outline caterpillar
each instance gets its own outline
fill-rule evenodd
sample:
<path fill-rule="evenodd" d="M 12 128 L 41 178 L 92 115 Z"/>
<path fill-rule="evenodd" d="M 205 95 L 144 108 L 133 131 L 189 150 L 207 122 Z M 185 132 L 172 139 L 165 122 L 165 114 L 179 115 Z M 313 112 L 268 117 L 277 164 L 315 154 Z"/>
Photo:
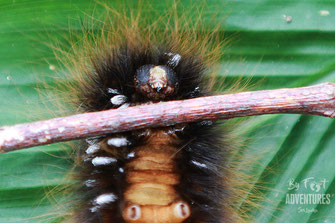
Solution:
<path fill-rule="evenodd" d="M 88 139 L 80 149 L 81 153 L 79 162 L 81 185 L 77 190 L 81 195 L 74 216 L 75 222 L 176 222 L 229 222 L 231 217 L 223 207 L 224 199 L 228 200 L 228 190 L 224 181 L 226 174 L 224 166 L 224 154 L 226 145 L 221 142 L 214 123 L 206 122 L 183 124 L 162 128 L 152 128 Z M 82 53 L 82 47 L 70 57 L 77 61 L 70 66 L 79 68 L 74 70 L 77 80 L 72 86 L 74 90 L 71 96 L 77 99 L 76 103 L 81 112 L 87 112 L 111 109 L 121 109 L 126 107 L 172 100 L 188 99 L 203 96 L 208 94 L 205 84 L 205 75 L 209 70 L 208 66 L 221 44 L 212 45 L 215 41 L 215 34 L 201 34 L 183 30 L 178 20 L 173 20 L 174 29 L 168 25 L 161 32 L 157 25 L 142 25 L 142 14 L 133 17 L 111 16 L 114 27 L 110 28 L 107 22 L 99 39 L 94 39 L 95 48 L 88 39 L 84 41 L 84 48 L 89 48 L 88 54 Z M 85 61 L 80 61 L 74 55 L 84 55 Z"/>
<path fill-rule="evenodd" d="M 82 143 L 80 150 L 78 169 L 81 169 L 81 188 L 75 189 L 79 201 L 76 205 L 71 221 L 76 222 L 142 222 L 154 222 L 152 212 L 160 213 L 157 221 L 168 222 L 168 219 L 174 218 L 172 222 L 234 222 L 234 213 L 231 213 L 229 203 L 234 203 L 234 197 L 225 178 L 231 177 L 225 168 L 225 156 L 229 156 L 229 145 L 220 142 L 223 138 L 215 123 L 202 122 L 158 129 L 151 129 L 90 139 Z M 143 24 L 136 24 L 136 19 L 128 20 L 132 26 L 127 23 L 125 18 L 120 18 L 123 23 L 118 21 L 110 24 L 119 24 L 122 28 L 114 30 L 109 25 L 102 27 L 106 35 L 112 33 L 124 32 L 129 35 L 120 34 L 112 41 L 98 42 L 95 36 L 90 33 L 82 40 L 85 44 L 79 43 L 75 52 L 69 55 L 75 62 L 69 68 L 75 81 L 67 84 L 66 88 L 73 88 L 70 94 L 79 112 L 93 111 L 130 106 L 146 103 L 156 103 L 162 100 L 171 100 L 198 97 L 209 94 L 203 76 L 216 60 L 219 54 L 220 42 L 210 39 L 216 35 L 204 32 L 202 38 L 199 33 L 175 31 L 173 26 L 167 27 L 173 35 L 167 35 L 165 29 L 161 32 Z M 150 176 L 140 171 L 132 169 L 132 165 L 144 165 L 141 159 L 152 159 L 150 150 L 157 143 L 167 149 L 166 153 L 154 153 L 162 156 L 164 160 L 170 160 L 171 173 L 162 169 L 156 170 L 150 169 Z M 154 181 L 165 181 L 157 191 L 167 193 L 166 197 L 175 200 L 168 205 L 144 204 L 143 198 L 160 203 L 164 197 L 158 196 L 146 198 L 142 196 L 148 190 L 145 186 L 161 185 Z M 106 74 L 111 72 L 119 79 L 116 83 Z M 106 172 L 111 175 L 105 179 L 102 174 L 97 172 Z M 80 47 L 94 49 L 93 52 L 86 49 L 78 51 Z M 185 79 L 184 73 L 191 75 L 192 79 Z M 161 171 L 161 175 L 154 175 L 155 171 Z M 174 181 L 171 187 L 166 181 Z M 152 175 L 157 177 L 148 181 Z M 161 92 L 152 92 L 153 88 Z M 140 31 L 133 32 L 134 27 Z M 150 188 L 150 193 L 156 190 Z M 193 185 L 200 184 L 199 188 Z M 241 218 L 235 221 L 242 222 Z M 79 67 L 72 68 L 74 64 Z M 161 88 L 166 84 L 166 88 Z M 177 148 L 182 148 L 179 152 Z"/>

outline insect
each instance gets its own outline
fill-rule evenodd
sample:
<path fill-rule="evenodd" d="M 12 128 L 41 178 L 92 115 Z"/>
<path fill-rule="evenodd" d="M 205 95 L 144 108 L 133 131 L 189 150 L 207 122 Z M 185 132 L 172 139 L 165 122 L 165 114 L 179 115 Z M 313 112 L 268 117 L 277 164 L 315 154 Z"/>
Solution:
<path fill-rule="evenodd" d="M 229 193 L 224 180 L 226 174 L 223 161 L 223 153 L 225 146 L 216 135 L 214 122 L 204 122 L 177 125 L 164 128 L 146 129 L 88 139 L 81 149 L 79 164 L 81 183 L 77 191 L 80 195 L 78 209 L 74 211 L 74 221 L 79 222 L 217 222 L 230 219 L 223 207 L 223 200 L 228 198 Z M 80 111 L 86 112 L 110 109 L 122 109 L 126 107 L 159 102 L 163 101 L 194 98 L 208 94 L 205 84 L 205 73 L 209 70 L 208 66 L 221 43 L 211 44 L 214 40 L 210 33 L 196 34 L 183 29 L 179 21 L 173 20 L 174 28 L 168 26 L 161 31 L 158 25 L 142 26 L 141 14 L 129 18 L 117 15 L 110 20 L 111 26 L 103 27 L 101 36 L 94 39 L 94 43 L 89 39 L 85 39 L 71 57 L 76 61 L 70 65 L 79 68 L 73 70 L 74 78 L 70 84 L 73 93 L 70 93 Z M 83 55 L 83 59 L 74 56 Z"/>
<path fill-rule="evenodd" d="M 133 94 L 128 94 L 122 89 L 120 89 L 116 86 L 125 86 L 122 84 L 109 84 L 112 86 L 105 86 L 101 88 L 104 96 L 102 100 L 97 102 L 92 100 L 80 104 L 81 111 L 88 111 L 105 109 L 111 107 L 132 106 L 137 103 L 147 103 L 152 100 L 154 103 L 158 100 L 164 100 L 159 97 L 169 97 L 173 98 L 174 94 L 169 94 L 169 89 L 165 87 L 165 93 L 162 94 L 150 92 L 148 95 L 145 90 L 153 89 L 152 86 L 156 89 L 161 88 L 165 83 L 168 87 L 180 89 L 182 84 L 176 81 L 174 84 L 169 83 L 170 79 L 169 75 L 172 74 L 172 78 L 181 74 L 175 71 L 177 67 L 182 65 L 183 60 L 185 60 L 186 55 L 178 51 L 178 47 L 172 47 L 167 49 L 159 50 L 155 57 L 164 62 L 153 63 L 151 57 L 139 56 L 140 60 L 148 61 L 148 63 L 143 63 L 135 69 L 134 67 L 131 77 L 135 75 L 136 79 L 132 79 L 128 82 L 124 82 Z M 135 138 L 143 139 L 143 144 L 150 141 L 152 136 L 160 136 L 157 138 L 163 138 L 159 132 L 153 132 L 150 130 L 147 132 L 138 132 L 126 135 L 115 135 L 104 138 L 90 139 L 84 146 L 82 160 L 87 159 L 87 165 L 94 165 L 92 171 L 106 168 L 104 164 L 115 164 L 115 166 L 111 165 L 112 170 L 118 174 L 117 179 L 130 173 L 128 164 L 130 165 L 132 159 L 127 160 L 128 156 L 135 160 L 136 157 L 130 157 L 136 155 L 136 149 L 142 145 L 136 145 L 137 140 L 131 141 Z M 111 208 L 113 213 L 114 209 L 113 204 L 125 194 L 125 193 L 106 190 L 104 193 L 95 193 L 90 197 L 86 197 L 87 201 L 84 205 L 84 212 L 78 211 L 79 219 L 95 222 L 98 215 L 106 209 L 105 205 L 111 205 L 106 208 Z M 113 217 L 117 217 L 116 222 L 125 220 L 137 222 L 139 216 L 149 218 L 150 214 L 146 215 L 141 213 L 149 213 L 154 209 L 149 209 L 134 202 L 128 200 L 123 204 L 117 203 L 119 206 L 115 208 L 117 213 Z M 169 206 L 170 210 L 178 210 L 165 217 L 177 216 L 181 216 L 181 220 L 189 220 L 199 212 L 194 211 L 194 205 L 187 199 L 181 199 Z M 209 165 L 194 158 L 189 160 L 186 165 L 190 164 L 199 171 L 207 172 Z M 175 128 L 168 129 L 166 133 L 170 133 L 170 137 L 180 136 L 187 130 L 188 126 L 179 126 Z M 86 175 L 84 175 L 85 180 L 83 186 L 88 190 L 89 185 L 93 186 L 100 178 L 95 176 L 92 178 L 85 178 Z M 199 84 L 196 84 L 186 97 L 198 96 L 203 93 L 197 88 Z M 143 73 L 148 74 L 152 73 L 152 78 L 148 80 L 142 76 Z M 185 150 L 192 145 L 185 143 L 185 148 L 183 143 L 177 147 L 181 147 Z M 210 125 L 206 127 L 206 123 L 200 124 L 201 129 L 212 128 Z M 212 222 L 216 222 L 214 219 L 221 217 L 222 212 L 219 213 L 213 217 Z M 94 94 L 93 89 L 89 89 L 80 95 L 82 97 L 86 92 Z M 119 155 L 119 148 L 117 151 L 112 148 L 119 147 L 124 150 Z M 172 160 L 179 159 L 171 152 Z M 110 52 L 121 52 L 125 49 L 118 49 Z M 220 206 L 219 202 L 216 201 L 213 207 Z M 127 192 L 130 187 L 121 187 Z M 188 196 L 177 193 L 182 198 Z M 215 159 L 220 159 L 219 154 L 213 153 L 217 155 Z M 126 55 L 126 53 L 115 53 L 118 55 Z M 224 194 L 220 193 L 215 199 Z M 178 178 L 174 176 L 168 179 Z M 223 190 L 220 186 L 217 190 Z M 132 185 L 138 186 L 137 182 Z M 127 74 L 121 77 L 128 77 Z M 191 188 L 196 191 L 198 188 Z M 200 194 L 202 189 L 198 189 Z M 169 211 L 164 211 L 164 213 L 169 213 Z M 87 96 L 82 98 L 91 98 Z M 185 167 L 181 165 L 180 169 Z M 131 198 L 131 189 L 129 195 Z M 114 153 L 114 157 L 110 155 Z M 89 217 L 85 215 L 89 213 Z M 172 142 L 177 144 L 177 141 Z M 96 151 L 97 147 L 100 150 Z M 134 98 L 131 97 L 135 94 Z M 205 216 L 204 213 L 201 217 Z M 224 172 L 220 172 L 220 175 Z"/>

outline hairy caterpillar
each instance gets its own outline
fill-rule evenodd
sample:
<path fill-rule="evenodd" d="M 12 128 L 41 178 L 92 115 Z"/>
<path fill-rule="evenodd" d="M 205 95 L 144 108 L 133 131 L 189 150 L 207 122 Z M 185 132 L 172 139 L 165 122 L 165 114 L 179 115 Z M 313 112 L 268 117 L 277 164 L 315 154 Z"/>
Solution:
<path fill-rule="evenodd" d="M 228 174 L 225 170 L 223 153 L 229 153 L 216 134 L 215 125 L 211 122 L 200 122 L 155 129 L 146 129 L 88 139 L 81 149 L 79 165 L 81 178 L 81 185 L 77 191 L 82 194 L 74 218 L 76 222 L 227 222 L 233 217 L 227 213 L 230 205 L 224 205 L 224 200 L 231 199 L 224 179 Z M 205 74 L 209 70 L 208 65 L 218 53 L 221 42 L 215 42 L 216 33 L 195 33 L 176 19 L 162 28 L 155 24 L 142 26 L 144 14 L 136 14 L 129 17 L 111 15 L 110 21 L 105 22 L 100 35 L 92 44 L 90 39 L 85 39 L 70 57 L 76 61 L 70 65 L 76 68 L 72 73 L 75 77 L 75 82 L 71 84 L 73 91 L 70 98 L 75 98 L 79 110 L 85 112 L 104 110 L 112 108 L 119 109 L 126 107 L 163 101 L 193 98 L 208 94 L 204 84 Z M 83 55 L 84 60 L 78 59 L 75 55 Z"/>

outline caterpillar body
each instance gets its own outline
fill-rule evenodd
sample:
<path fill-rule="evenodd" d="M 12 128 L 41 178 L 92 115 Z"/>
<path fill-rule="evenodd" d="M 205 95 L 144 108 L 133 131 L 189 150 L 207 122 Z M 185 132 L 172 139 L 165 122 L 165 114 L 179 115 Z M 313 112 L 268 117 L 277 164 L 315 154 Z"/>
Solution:
<path fill-rule="evenodd" d="M 204 223 L 232 222 L 233 215 L 229 214 L 231 197 L 225 179 L 227 173 L 224 162 L 227 147 L 221 140 L 222 135 L 214 122 L 205 121 L 196 123 L 182 124 L 162 128 L 146 129 L 88 139 L 81 144 L 78 166 L 81 184 L 75 191 L 79 195 L 71 221 L 91 223 L 95 222 L 108 223 L 136 222 L 141 223 L 179 223 L 183 222 Z M 156 25 L 142 26 L 140 16 L 130 17 L 116 15 L 110 26 L 105 23 L 99 38 L 85 39 L 80 46 L 75 47 L 71 55 L 71 66 L 75 81 L 68 84 L 72 90 L 71 97 L 81 113 L 109 109 L 122 109 L 126 107 L 163 101 L 194 98 L 210 94 L 206 77 L 210 71 L 209 66 L 219 55 L 219 50 L 222 44 L 215 40 L 216 36 L 205 32 L 201 36 L 193 28 L 189 30 L 176 19 L 172 27 L 166 23 L 162 30 Z M 80 55 L 79 60 L 75 55 Z"/>
<path fill-rule="evenodd" d="M 202 122 L 158 129 L 148 129 L 103 137 L 95 140 L 88 140 L 83 162 L 85 172 L 83 190 L 88 194 L 84 201 L 87 206 L 83 208 L 85 222 L 98 222 L 98 218 L 105 222 L 138 222 L 183 222 L 187 219 L 191 222 L 218 222 L 222 215 L 222 208 L 219 201 L 224 194 L 222 178 L 222 159 L 220 154 L 223 150 L 218 145 L 219 141 L 213 130 L 213 126 L 205 126 Z M 97 88 L 95 84 L 103 87 L 104 95 L 98 94 L 90 96 L 93 102 L 97 101 L 99 104 L 93 103 L 86 108 L 89 111 L 98 110 L 102 107 L 120 108 L 138 104 L 160 101 L 166 99 L 182 99 L 200 96 L 204 93 L 198 90 L 203 72 L 203 65 L 196 63 L 186 55 L 174 54 L 165 49 L 148 52 L 131 49 L 126 47 L 119 52 L 113 52 L 112 59 L 104 65 L 97 64 L 98 80 L 81 94 L 92 94 L 91 89 Z"/>

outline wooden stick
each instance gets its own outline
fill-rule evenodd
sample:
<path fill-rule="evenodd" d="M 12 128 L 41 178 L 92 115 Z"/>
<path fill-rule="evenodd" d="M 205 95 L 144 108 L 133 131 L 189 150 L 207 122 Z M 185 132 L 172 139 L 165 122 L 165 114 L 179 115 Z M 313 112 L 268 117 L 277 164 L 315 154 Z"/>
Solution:
<path fill-rule="evenodd" d="M 119 109 L 113 109 L 104 111 L 81 114 L 24 124 L 20 124 L 12 126 L 5 126 L 0 128 L 0 153 L 7 152 L 23 148 L 83 138 L 152 127 L 170 126 L 179 123 L 192 122 L 206 120 L 227 119 L 237 117 L 280 113 L 303 114 L 324 116 L 334 118 L 335 116 L 335 83 L 324 83 L 308 87 L 285 89 L 257 91 L 225 95 L 211 96 L 185 100 L 162 102 Z"/>

